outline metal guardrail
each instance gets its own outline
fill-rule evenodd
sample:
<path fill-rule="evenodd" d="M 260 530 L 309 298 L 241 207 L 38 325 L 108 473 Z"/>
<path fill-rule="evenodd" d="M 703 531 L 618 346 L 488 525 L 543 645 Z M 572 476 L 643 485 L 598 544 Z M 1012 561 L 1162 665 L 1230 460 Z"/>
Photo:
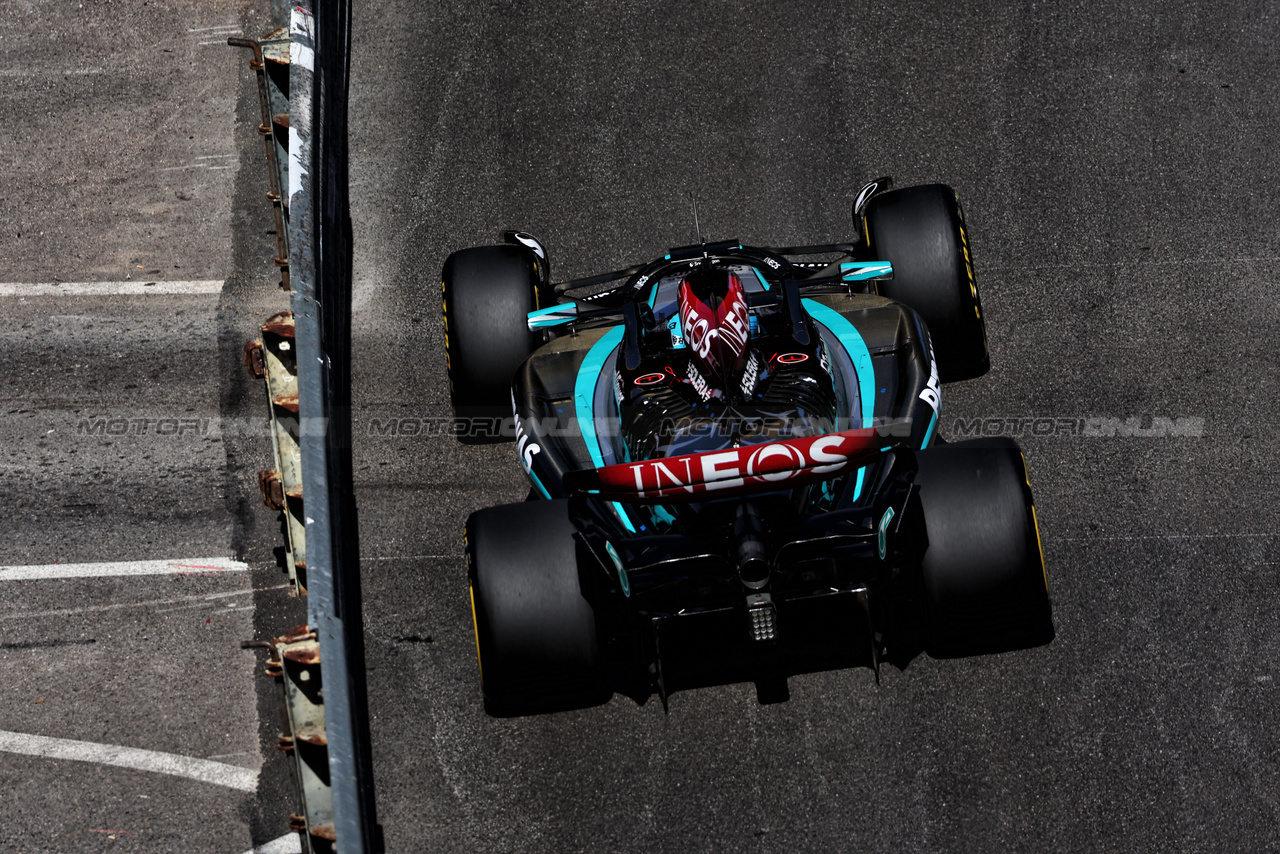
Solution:
<path fill-rule="evenodd" d="M 269 168 L 269 191 L 267 197 L 273 206 L 278 248 L 274 261 L 281 271 L 281 288 L 289 291 L 288 199 L 283 193 L 288 184 L 288 143 L 290 108 L 289 100 L 290 52 L 288 29 L 281 27 L 260 40 L 241 38 L 228 38 L 228 45 L 249 48 L 255 53 L 249 67 L 257 74 L 261 117 L 258 131 L 264 138 Z"/>
<path fill-rule="evenodd" d="M 296 274 L 292 312 L 297 326 L 302 466 L 307 485 L 308 611 L 310 626 L 317 636 L 324 669 L 324 698 L 335 833 L 343 854 L 382 851 L 376 818 L 365 679 L 358 540 L 351 457 L 350 366 L 351 338 L 352 239 L 348 195 L 347 146 L 347 96 L 351 14 L 347 0 L 317 0 L 314 15 L 305 3 L 293 8 L 291 28 L 290 206 L 296 240 L 291 241 L 291 262 Z M 308 65 L 307 37 L 313 45 L 314 65 Z"/>
<path fill-rule="evenodd" d="M 365 683 L 357 532 L 351 469 L 350 377 L 351 233 L 348 204 L 346 126 L 350 11 L 347 0 L 307 0 L 289 9 L 289 24 L 260 41 L 229 38 L 229 44 L 253 48 L 263 120 L 259 129 L 265 138 L 277 228 L 282 287 L 292 291 L 292 311 L 278 313 L 261 326 L 262 340 L 247 343 L 244 357 L 252 374 L 265 380 L 270 405 L 275 469 L 259 473 L 264 502 L 286 515 L 289 544 L 287 562 L 294 595 L 307 595 L 308 623 L 272 640 L 248 642 L 271 650 L 266 673 L 280 679 L 290 732 L 280 736 L 280 748 L 291 756 L 302 812 L 290 818 L 310 852 L 382 852 L 381 832 L 376 819 Z"/>
<path fill-rule="evenodd" d="M 293 757 L 294 779 L 302 806 L 302 813 L 291 817 L 291 828 L 305 833 L 309 852 L 331 851 L 336 840 L 334 823 L 331 772 L 328 760 L 328 729 L 325 713 L 319 645 L 316 635 L 308 626 L 301 626 L 271 641 L 272 656 L 267 663 L 268 673 L 280 677 L 289 732 L 280 736 L 278 748 Z"/>
<path fill-rule="evenodd" d="M 272 316 L 260 329 L 261 339 L 245 344 L 245 362 L 252 375 L 265 381 L 271 416 L 274 469 L 259 471 L 259 486 L 264 503 L 272 509 L 285 512 L 287 541 L 286 560 L 292 595 L 306 595 L 306 549 L 301 458 L 295 324 L 291 312 L 285 311 Z"/>

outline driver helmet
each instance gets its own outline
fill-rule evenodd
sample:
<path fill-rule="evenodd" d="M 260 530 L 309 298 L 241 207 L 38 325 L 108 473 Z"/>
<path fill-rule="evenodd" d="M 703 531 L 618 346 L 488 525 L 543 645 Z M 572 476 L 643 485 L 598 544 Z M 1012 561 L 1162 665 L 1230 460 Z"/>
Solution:
<path fill-rule="evenodd" d="M 701 265 L 689 273 L 681 282 L 678 295 L 678 306 L 682 330 L 693 363 L 706 380 L 719 389 L 735 388 L 747 362 L 750 334 L 750 320 L 746 292 L 739 277 L 731 270 L 713 265 Z"/>

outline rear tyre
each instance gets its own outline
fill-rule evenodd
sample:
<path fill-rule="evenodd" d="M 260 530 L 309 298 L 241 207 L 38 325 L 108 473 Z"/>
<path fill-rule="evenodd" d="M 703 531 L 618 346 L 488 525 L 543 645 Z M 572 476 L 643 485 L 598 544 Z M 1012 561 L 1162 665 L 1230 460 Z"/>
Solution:
<path fill-rule="evenodd" d="M 955 192 L 945 185 L 935 184 L 892 190 L 872 197 L 865 205 L 865 229 L 870 251 L 875 260 L 888 261 L 893 264 L 893 280 L 879 284 L 879 294 L 910 306 L 922 316 L 929 330 L 942 382 L 952 382 L 980 377 L 989 370 L 990 360 L 981 306 L 968 249 L 963 217 Z"/>
<path fill-rule="evenodd" d="M 580 589 L 575 529 L 568 516 L 566 500 L 519 503 L 484 509 L 472 514 L 466 525 L 468 567 L 482 685 L 488 713 L 496 715 L 526 714 L 585 707 L 605 702 L 610 696 L 595 614 Z"/>
<path fill-rule="evenodd" d="M 482 443 L 513 439 L 511 383 L 516 370 L 538 344 L 535 335 L 527 327 L 527 313 L 536 309 L 538 275 L 531 250 L 512 244 L 463 249 L 450 255 L 443 266 L 442 279 L 446 354 L 452 406 L 457 423 L 456 435 L 464 443 Z"/>
<path fill-rule="evenodd" d="M 1048 643 L 1054 636 L 1046 573 L 1024 460 L 1016 443 L 1009 439 L 961 441 L 917 453 L 919 468 L 917 476 L 928 542 L 922 563 L 924 602 L 928 626 L 927 650 L 932 657 L 952 657 L 1005 651 Z"/>

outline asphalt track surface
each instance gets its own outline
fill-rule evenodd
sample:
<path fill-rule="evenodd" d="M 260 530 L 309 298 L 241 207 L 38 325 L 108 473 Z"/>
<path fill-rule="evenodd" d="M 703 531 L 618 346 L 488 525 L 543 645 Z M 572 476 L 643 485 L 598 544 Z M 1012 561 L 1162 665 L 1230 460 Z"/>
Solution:
<path fill-rule="evenodd" d="M 288 299 L 277 287 L 267 181 L 249 53 L 226 46 L 228 35 L 267 33 L 267 14 L 236 0 L 86 3 L 18 2 L 0 10 L 0 360 L 0 785 L 0 852 L 176 851 L 242 852 L 285 836 L 293 801 L 288 768 L 274 746 L 280 723 L 274 686 L 261 673 L 261 653 L 239 649 L 241 640 L 274 635 L 302 621 L 299 602 L 287 599 L 273 549 L 280 544 L 280 526 L 254 494 L 256 469 L 270 467 L 264 394 L 239 365 L 241 345 Z"/>
<path fill-rule="evenodd" d="M 353 215 L 356 231 L 356 455 L 378 802 L 389 851 L 625 851 L 1230 851 L 1280 848 L 1276 686 L 1280 615 L 1277 599 L 1276 283 L 1280 270 L 1280 193 L 1275 156 L 1280 12 L 1274 3 L 726 4 L 633 3 L 550 9 L 530 4 L 396 3 L 356 9 L 352 87 Z M 450 250 L 495 241 L 501 228 L 525 228 L 547 244 L 556 279 L 619 268 L 695 239 L 690 193 L 708 238 L 787 244 L 847 238 L 849 201 L 863 181 L 888 173 L 901 185 L 947 181 L 964 199 L 992 347 L 991 374 L 944 390 L 944 436 L 980 429 L 1017 437 L 1026 453 L 1043 535 L 1059 636 L 1047 648 L 954 662 L 918 656 L 904 666 L 827 672 L 791 678 L 791 701 L 762 707 L 747 682 L 675 693 L 670 710 L 617 695 L 605 707 L 527 719 L 493 720 L 481 708 L 459 533 L 469 511 L 527 495 L 512 447 L 464 448 L 445 438 L 379 432 L 447 412 L 437 272 Z"/>
<path fill-rule="evenodd" d="M 1276 281 L 1280 274 L 1280 188 L 1275 161 L 1280 10 L 1275 5 L 893 4 L 621 4 L 583 9 L 396 2 L 355 9 L 351 170 L 356 243 L 355 454 L 378 808 L 389 851 L 974 851 L 1231 851 L 1280 849 L 1276 695 L 1277 606 Z M 419 429 L 447 415 L 437 271 L 450 250 L 493 241 L 502 227 L 529 229 L 548 244 L 557 278 L 618 268 L 693 239 L 692 193 L 707 237 L 781 244 L 846 238 L 849 201 L 862 182 L 889 173 L 902 185 L 946 181 L 964 198 L 995 366 L 986 378 L 944 389 L 943 435 L 1015 434 L 1027 454 L 1048 563 L 1058 638 L 1044 649 L 952 662 L 919 656 L 901 665 L 794 676 L 789 703 L 761 706 L 748 682 L 676 692 L 669 711 L 619 695 L 597 709 L 525 719 L 493 720 L 481 708 L 459 533 L 469 511 L 527 495 L 512 447 L 467 448 Z M 216 44 L 230 32 L 265 33 L 265 10 L 210 3 L 19 3 L 5 8 L 0 100 L 0 282 L 225 281 L 216 296 L 4 298 L 0 566 L 227 558 L 249 567 L 242 573 L 0 581 L 0 850 L 240 851 L 279 838 L 291 804 L 272 688 L 238 640 L 281 632 L 300 620 L 278 589 L 280 529 L 253 493 L 270 448 L 251 420 L 266 408 L 239 365 L 239 347 L 282 302 L 274 287 L 257 107 L 244 56 Z M 14 752 L 15 735 L 136 748 L 260 773 L 257 793 L 151 771 Z M 78 428 L 86 418 L 195 419 L 218 430 L 161 434 L 158 420 L 121 438 Z"/>

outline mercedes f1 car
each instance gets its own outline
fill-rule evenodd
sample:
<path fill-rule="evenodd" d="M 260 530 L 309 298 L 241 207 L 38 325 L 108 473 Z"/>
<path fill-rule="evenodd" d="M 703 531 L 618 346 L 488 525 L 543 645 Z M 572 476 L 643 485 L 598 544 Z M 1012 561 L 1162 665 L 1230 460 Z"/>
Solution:
<path fill-rule="evenodd" d="M 963 216 L 955 193 L 943 184 L 896 189 L 884 178 L 865 186 L 853 203 L 854 239 L 843 244 L 765 248 L 729 241 L 676 248 L 645 264 L 598 276 L 552 284 L 545 247 L 526 233 L 504 232 L 502 244 L 455 251 L 442 268 L 446 345 L 452 403 L 464 442 L 510 438 L 532 485 L 529 501 L 479 510 L 466 521 L 465 546 L 483 694 L 491 714 L 525 713 L 590 705 L 618 691 L 666 699 L 673 688 L 731 678 L 756 681 L 762 702 L 785 692 L 786 678 L 821 661 L 878 667 L 888 648 L 916 645 L 937 658 L 1001 651 L 1047 643 L 1054 635 L 1046 576 L 1025 460 L 1011 439 L 943 443 L 938 431 L 943 384 L 982 376 L 989 368 L 988 345 Z"/>

